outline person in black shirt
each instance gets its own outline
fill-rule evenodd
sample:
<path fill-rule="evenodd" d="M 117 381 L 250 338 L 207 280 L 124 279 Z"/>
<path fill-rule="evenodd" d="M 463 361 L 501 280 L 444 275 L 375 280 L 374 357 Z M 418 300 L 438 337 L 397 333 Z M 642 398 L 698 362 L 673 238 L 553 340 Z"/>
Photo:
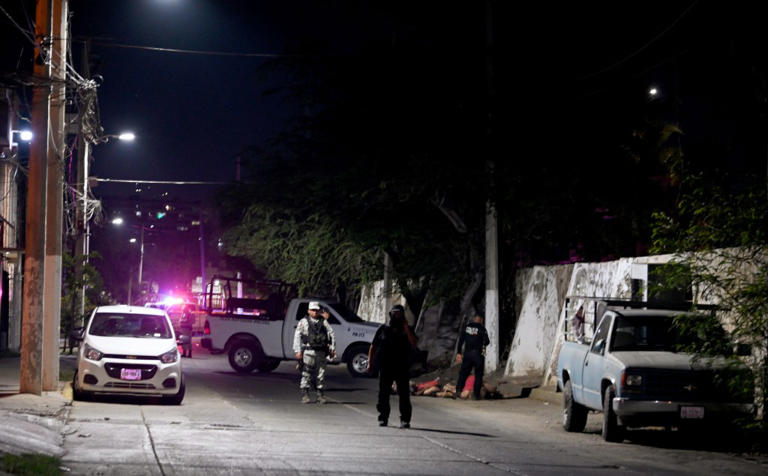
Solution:
<path fill-rule="evenodd" d="M 475 371 L 475 379 L 473 391 L 475 399 L 479 399 L 483 381 L 485 357 L 484 356 L 484 349 L 490 342 L 487 331 L 483 325 L 483 316 L 476 314 L 460 336 L 456 357 L 456 361 L 461 364 L 456 390 L 458 393 L 462 392 L 466 381 L 473 367 Z"/>
<path fill-rule="evenodd" d="M 409 356 L 411 349 L 416 347 L 416 341 L 405 318 L 405 308 L 401 305 L 394 305 L 390 311 L 390 320 L 389 325 L 382 325 L 377 331 L 369 349 L 368 372 L 372 373 L 375 366 L 379 371 L 379 388 L 377 408 L 379 413 L 378 420 L 380 426 L 387 426 L 390 410 L 390 394 L 393 381 L 397 383 L 397 390 L 399 399 L 400 421 L 400 428 L 409 428 L 412 414 L 412 407 L 410 401 L 409 374 Z"/>

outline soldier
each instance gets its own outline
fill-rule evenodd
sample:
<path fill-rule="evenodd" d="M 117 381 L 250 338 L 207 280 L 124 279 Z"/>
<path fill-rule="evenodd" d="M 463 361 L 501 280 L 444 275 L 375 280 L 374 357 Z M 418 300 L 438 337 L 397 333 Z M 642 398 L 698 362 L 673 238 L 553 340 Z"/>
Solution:
<path fill-rule="evenodd" d="M 300 360 L 302 369 L 300 387 L 302 394 L 302 403 L 310 403 L 309 390 L 314 379 L 317 393 L 317 402 L 323 404 L 328 402 L 323 392 L 327 357 L 333 358 L 335 354 L 335 339 L 332 327 L 320 314 L 320 304 L 316 301 L 311 301 L 308 306 L 308 315 L 300 320 L 294 335 L 294 350 L 296 358 Z"/>
<path fill-rule="evenodd" d="M 483 381 L 485 357 L 484 354 L 484 349 L 490 342 L 487 331 L 483 325 L 483 317 L 476 313 L 470 322 L 466 327 L 464 331 L 460 336 L 456 358 L 457 363 L 461 364 L 456 391 L 460 394 L 473 367 L 475 371 L 474 398 L 479 399 Z"/>

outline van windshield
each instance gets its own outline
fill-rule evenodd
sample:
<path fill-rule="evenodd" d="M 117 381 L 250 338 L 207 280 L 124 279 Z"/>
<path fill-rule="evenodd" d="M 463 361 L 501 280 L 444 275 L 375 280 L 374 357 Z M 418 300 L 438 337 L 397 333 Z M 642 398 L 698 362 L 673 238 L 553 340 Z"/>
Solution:
<path fill-rule="evenodd" d="M 340 315 L 345 321 L 349 323 L 354 323 L 363 322 L 365 321 L 341 303 L 328 303 L 329 307 L 330 307 Z"/>
<path fill-rule="evenodd" d="M 158 338 L 167 339 L 172 337 L 171 330 L 167 324 L 165 316 L 155 315 L 108 313 L 96 313 L 93 318 L 88 331 L 89 335 L 111 337 L 125 337 Z"/>

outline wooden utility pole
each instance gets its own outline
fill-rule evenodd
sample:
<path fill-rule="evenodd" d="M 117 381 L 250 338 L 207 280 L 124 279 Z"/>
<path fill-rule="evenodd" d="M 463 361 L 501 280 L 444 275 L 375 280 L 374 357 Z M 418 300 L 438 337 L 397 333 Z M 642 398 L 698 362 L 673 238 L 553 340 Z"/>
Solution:
<path fill-rule="evenodd" d="M 65 136 L 66 74 L 68 0 L 54 0 L 52 12 L 53 26 L 52 59 L 53 65 L 51 69 L 53 85 L 50 103 L 50 134 L 52 146 L 49 150 L 47 166 L 45 264 L 44 273 L 44 310 L 42 359 L 43 363 L 43 391 L 58 391 L 59 377 L 59 367 L 62 279 L 63 192 L 63 164 L 66 143 Z"/>
<path fill-rule="evenodd" d="M 38 0 L 36 11 L 36 43 L 34 63 L 34 76 L 36 80 L 33 97 L 32 116 L 32 126 L 36 139 L 32 142 L 30 150 L 26 219 L 26 239 L 24 273 L 20 381 L 20 392 L 40 395 L 42 391 L 42 369 L 44 306 L 45 223 L 47 162 L 49 151 L 49 112 L 51 89 L 51 44 L 53 35 L 52 20 L 52 0 Z"/>

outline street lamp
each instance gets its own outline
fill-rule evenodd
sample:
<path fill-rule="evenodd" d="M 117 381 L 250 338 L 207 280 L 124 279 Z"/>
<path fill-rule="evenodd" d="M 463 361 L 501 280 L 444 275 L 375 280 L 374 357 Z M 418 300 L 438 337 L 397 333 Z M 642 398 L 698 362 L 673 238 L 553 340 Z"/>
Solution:
<path fill-rule="evenodd" d="M 33 134 L 31 130 L 26 129 L 22 130 L 10 130 L 9 144 L 11 148 L 18 146 L 18 144 L 13 141 L 13 134 L 18 134 L 21 141 L 26 142 L 30 142 L 33 138 Z"/>
<path fill-rule="evenodd" d="M 123 142 L 130 142 L 134 141 L 136 137 L 134 133 L 129 131 L 125 131 L 118 134 L 108 134 L 100 136 L 96 139 L 95 143 L 107 143 L 111 139 L 117 139 Z"/>

